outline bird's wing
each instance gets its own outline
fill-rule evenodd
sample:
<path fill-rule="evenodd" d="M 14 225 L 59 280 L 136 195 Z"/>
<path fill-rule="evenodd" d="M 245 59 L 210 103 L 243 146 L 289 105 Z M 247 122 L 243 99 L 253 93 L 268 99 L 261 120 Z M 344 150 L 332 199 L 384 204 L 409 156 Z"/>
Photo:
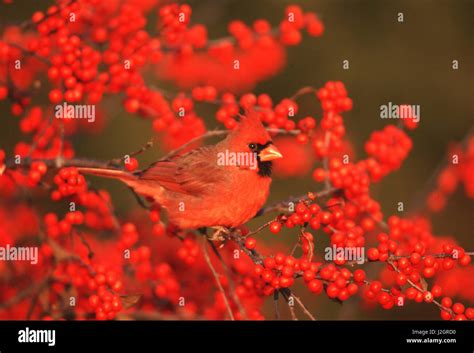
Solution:
<path fill-rule="evenodd" d="M 224 175 L 221 170 L 217 166 L 217 152 L 214 146 L 204 146 L 177 157 L 167 160 L 159 161 L 153 164 L 139 175 L 139 179 L 156 182 L 167 190 L 197 196 L 208 191 L 212 191 L 212 186 L 216 183 L 224 179 Z"/>

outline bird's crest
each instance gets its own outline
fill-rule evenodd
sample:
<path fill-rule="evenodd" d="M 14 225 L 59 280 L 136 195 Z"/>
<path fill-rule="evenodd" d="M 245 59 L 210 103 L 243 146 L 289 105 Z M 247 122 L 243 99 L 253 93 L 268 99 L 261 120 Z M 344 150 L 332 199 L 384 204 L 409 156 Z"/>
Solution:
<path fill-rule="evenodd" d="M 264 144 L 272 140 L 262 123 L 257 112 L 253 111 L 250 111 L 245 114 L 247 115 L 242 115 L 238 125 L 231 135 L 236 138 L 241 139 L 246 141 L 244 142 L 252 142 Z"/>

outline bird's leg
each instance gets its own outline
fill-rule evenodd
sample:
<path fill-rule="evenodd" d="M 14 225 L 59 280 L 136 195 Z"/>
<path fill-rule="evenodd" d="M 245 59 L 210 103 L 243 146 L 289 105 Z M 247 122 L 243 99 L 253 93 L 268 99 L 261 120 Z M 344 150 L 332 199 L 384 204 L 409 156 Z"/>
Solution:
<path fill-rule="evenodd" d="M 219 246 L 220 249 L 225 243 L 226 238 L 222 235 L 225 234 L 229 234 L 229 230 L 227 228 L 223 227 L 210 227 L 214 229 L 215 229 L 214 233 L 210 235 L 208 235 L 206 227 L 202 227 L 197 229 L 200 234 L 204 235 L 213 246 L 215 246 L 213 242 L 222 242 Z"/>

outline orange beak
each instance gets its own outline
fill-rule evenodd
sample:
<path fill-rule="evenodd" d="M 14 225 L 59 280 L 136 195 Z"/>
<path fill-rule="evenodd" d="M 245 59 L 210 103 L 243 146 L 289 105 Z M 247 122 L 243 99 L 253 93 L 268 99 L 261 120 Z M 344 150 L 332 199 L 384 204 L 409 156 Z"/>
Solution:
<path fill-rule="evenodd" d="M 269 161 L 277 159 L 284 157 L 283 156 L 280 152 L 274 145 L 271 145 L 260 151 L 259 155 L 260 161 Z"/>

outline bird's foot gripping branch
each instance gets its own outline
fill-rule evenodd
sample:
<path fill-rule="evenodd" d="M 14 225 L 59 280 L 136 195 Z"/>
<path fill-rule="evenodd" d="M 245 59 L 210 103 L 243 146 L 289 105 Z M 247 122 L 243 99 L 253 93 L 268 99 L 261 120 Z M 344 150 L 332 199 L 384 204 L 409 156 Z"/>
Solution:
<path fill-rule="evenodd" d="M 384 215 L 370 188 L 401 167 L 413 146 L 409 132 L 420 124 L 419 116 L 404 106 L 405 119 L 373 132 L 365 144 L 366 156 L 357 158 L 346 136 L 345 116 L 354 106 L 342 81 L 330 81 L 320 88 L 305 87 L 287 98 L 276 100 L 266 93 L 252 94 L 255 84 L 276 74 L 284 65 L 286 47 L 299 44 L 304 32 L 316 38 L 323 34 L 324 26 L 315 13 L 307 13 L 297 6 L 288 6 L 280 23 L 274 28 L 265 20 L 256 20 L 251 26 L 237 20 L 229 23 L 229 37 L 209 41 L 205 25 L 192 25 L 189 5 L 162 5 L 152 1 L 57 0 L 55 5 L 33 14 L 30 20 L 4 28 L 0 44 L 0 99 L 18 122 L 18 142 L 0 150 L 0 250 L 30 246 L 39 249 L 38 263 L 0 260 L 0 319 L 212 319 L 317 318 L 316 296 L 324 296 L 344 306 L 403 308 L 409 300 L 428 306 L 446 320 L 474 319 L 474 309 L 461 304 L 474 299 L 462 282 L 474 278 L 471 257 L 453 238 L 436 236 L 429 218 L 447 205 L 448 197 L 462 184 L 469 198 L 473 197 L 474 136 L 470 135 L 449 154 L 449 159 L 423 209 L 408 215 Z M 145 121 L 156 136 L 141 149 L 107 161 L 76 155 L 75 144 L 84 139 L 96 139 L 118 112 L 103 102 L 108 97 L 122 100 L 122 110 Z M 313 187 L 300 197 L 286 196 L 281 202 L 267 202 L 272 176 L 312 171 Z M 148 210 L 133 206 L 129 213 L 115 211 L 115 196 L 96 188 L 92 175 L 120 180 L 147 202 Z M 157 143 L 169 153 L 150 166 L 138 167 L 141 155 Z M 322 110 L 312 115 L 298 113 L 300 96 L 319 101 Z M 284 247 L 260 239 L 266 233 L 291 239 L 291 247 Z M 215 111 L 215 122 L 206 121 L 198 113 L 211 105 Z M 172 93 L 152 82 L 171 81 L 176 88 Z M 273 314 L 264 313 L 264 302 L 274 300 Z M 217 144 L 200 145 L 207 138 L 221 138 Z M 43 92 L 49 98 L 46 103 L 39 98 Z"/>

